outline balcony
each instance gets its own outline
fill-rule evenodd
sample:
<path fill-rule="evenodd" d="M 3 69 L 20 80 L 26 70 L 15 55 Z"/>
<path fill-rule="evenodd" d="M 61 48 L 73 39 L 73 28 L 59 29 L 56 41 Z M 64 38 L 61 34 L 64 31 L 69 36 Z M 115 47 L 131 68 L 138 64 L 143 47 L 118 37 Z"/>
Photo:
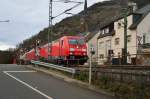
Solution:
<path fill-rule="evenodd" d="M 109 36 L 111 36 L 115 35 L 115 30 L 110 31 L 112 32 L 101 34 L 99 35 L 98 39 Z"/>

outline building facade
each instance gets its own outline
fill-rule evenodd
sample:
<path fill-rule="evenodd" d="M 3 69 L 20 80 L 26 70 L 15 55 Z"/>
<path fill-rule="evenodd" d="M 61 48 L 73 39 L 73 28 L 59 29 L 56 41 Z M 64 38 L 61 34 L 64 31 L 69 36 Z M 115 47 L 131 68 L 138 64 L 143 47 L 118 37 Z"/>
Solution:
<path fill-rule="evenodd" d="M 137 57 L 137 55 L 139 54 L 139 50 L 140 48 L 140 52 L 145 51 L 145 48 L 148 54 L 148 50 L 150 54 L 150 51 L 148 45 L 150 45 L 150 11 L 150 5 L 147 6 L 139 10 L 134 13 L 127 16 L 127 56 L 127 62 L 129 63 L 133 63 L 135 64 Z M 99 37 L 98 38 L 98 64 L 106 64 L 110 62 L 112 64 L 121 64 L 121 63 L 119 59 L 121 59 L 124 53 L 124 18 L 119 18 L 110 24 L 106 25 L 108 26 L 104 28 L 101 28 Z M 148 47 L 148 48 L 146 48 L 143 47 L 144 45 Z"/>
<path fill-rule="evenodd" d="M 95 31 L 91 33 L 89 33 L 91 34 L 87 36 L 88 41 L 87 42 L 87 54 L 90 59 L 91 55 L 91 51 L 90 53 L 91 49 L 92 46 L 92 48 L 95 52 L 94 56 L 93 54 L 92 57 L 92 61 L 96 63 L 97 63 L 98 59 L 97 61 L 98 57 L 97 59 L 98 55 L 97 57 L 98 53 L 98 43 L 97 45 L 98 40 L 97 39 L 100 33 L 99 31 Z"/>

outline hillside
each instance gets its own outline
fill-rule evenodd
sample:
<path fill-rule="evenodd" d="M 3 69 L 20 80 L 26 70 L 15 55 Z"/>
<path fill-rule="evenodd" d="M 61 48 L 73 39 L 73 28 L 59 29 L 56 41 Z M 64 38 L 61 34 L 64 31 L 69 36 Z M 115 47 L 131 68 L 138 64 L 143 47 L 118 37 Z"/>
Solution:
<path fill-rule="evenodd" d="M 93 5 L 94 6 L 89 7 L 87 11 L 86 22 L 88 27 L 88 31 L 91 31 L 98 30 L 100 26 L 101 27 L 109 22 L 110 22 L 116 18 L 122 13 L 121 10 L 124 6 L 126 6 L 128 0 L 113 0 L 111 1 L 107 1 L 98 3 Z M 86 29 L 85 28 L 84 24 L 80 24 L 82 23 L 83 16 L 83 12 L 80 12 L 80 13 L 74 16 L 63 19 L 62 21 L 56 24 L 55 25 L 53 28 L 53 32 L 52 36 L 53 40 L 54 40 L 64 35 L 80 35 L 84 34 Z M 47 38 L 48 28 L 45 28 L 36 35 L 28 39 L 23 41 L 23 43 L 21 43 L 18 45 L 18 49 L 22 48 L 26 50 L 28 50 L 34 47 L 35 41 L 36 39 L 40 39 L 41 40 L 41 44 L 43 44 L 47 43 Z M 133 1 L 138 4 L 138 8 L 140 8 L 148 4 L 150 4 L 150 0 L 131 0 L 129 1 Z"/>

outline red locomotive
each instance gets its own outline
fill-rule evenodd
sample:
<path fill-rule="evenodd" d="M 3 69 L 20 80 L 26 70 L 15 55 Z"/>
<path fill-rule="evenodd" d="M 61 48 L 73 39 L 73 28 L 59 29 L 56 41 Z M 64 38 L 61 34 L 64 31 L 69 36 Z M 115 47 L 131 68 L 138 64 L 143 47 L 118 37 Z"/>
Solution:
<path fill-rule="evenodd" d="M 75 36 L 65 36 L 61 38 L 52 42 L 52 44 L 46 44 L 40 47 L 35 48 L 37 49 L 32 49 L 32 50 L 24 54 L 24 56 L 23 60 L 25 61 L 36 60 L 40 58 L 45 59 L 43 60 L 48 60 L 48 58 L 49 58 L 51 62 L 61 64 L 75 64 L 73 63 L 83 64 L 87 61 L 88 57 L 87 59 L 87 47 L 85 42 L 84 41 L 83 37 Z M 49 50 L 48 52 L 48 48 L 49 46 Z"/>

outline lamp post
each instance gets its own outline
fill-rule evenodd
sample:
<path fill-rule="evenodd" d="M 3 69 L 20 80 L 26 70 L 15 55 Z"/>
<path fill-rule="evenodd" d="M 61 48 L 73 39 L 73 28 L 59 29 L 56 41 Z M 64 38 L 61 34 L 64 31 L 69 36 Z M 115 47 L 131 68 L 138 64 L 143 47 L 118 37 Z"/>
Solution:
<path fill-rule="evenodd" d="M 7 23 L 11 21 L 9 20 L 3 20 L 5 21 L 0 21 L 1 23 L 6 22 Z"/>

